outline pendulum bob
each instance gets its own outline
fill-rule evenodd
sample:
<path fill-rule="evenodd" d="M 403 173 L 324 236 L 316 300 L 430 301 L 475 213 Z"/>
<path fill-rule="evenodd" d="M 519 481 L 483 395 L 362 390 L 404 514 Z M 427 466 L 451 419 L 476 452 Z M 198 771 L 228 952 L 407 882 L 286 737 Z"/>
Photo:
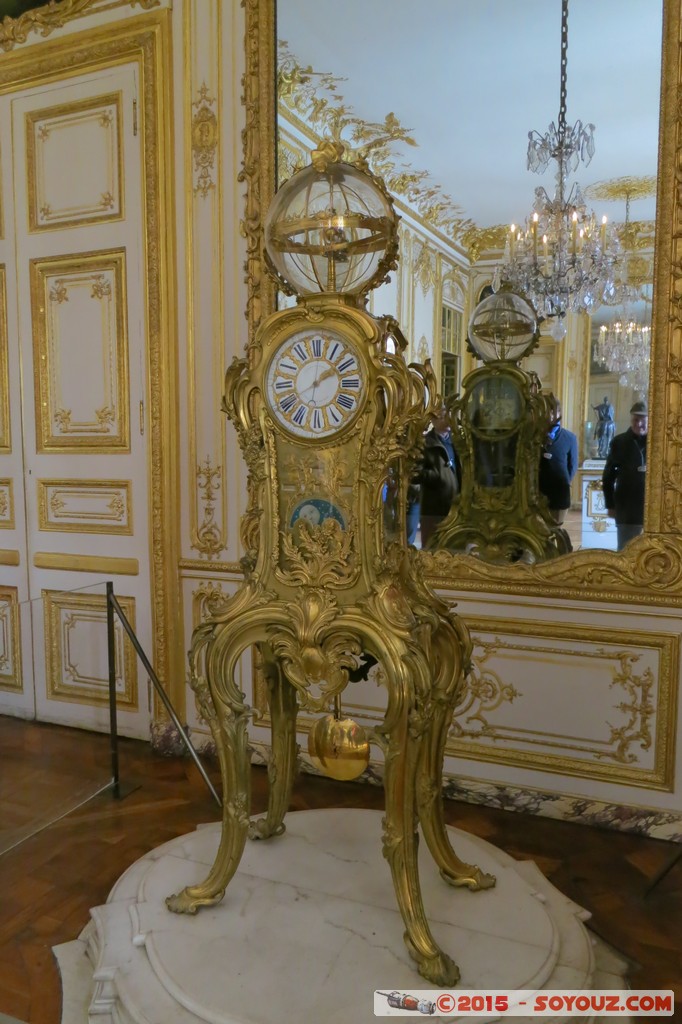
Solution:
<path fill-rule="evenodd" d="M 352 719 L 333 712 L 319 719 L 308 734 L 308 747 L 309 753 L 315 764 L 326 775 L 339 781 L 348 781 L 358 778 L 369 765 L 370 755 L 370 746 L 366 730 Z"/>

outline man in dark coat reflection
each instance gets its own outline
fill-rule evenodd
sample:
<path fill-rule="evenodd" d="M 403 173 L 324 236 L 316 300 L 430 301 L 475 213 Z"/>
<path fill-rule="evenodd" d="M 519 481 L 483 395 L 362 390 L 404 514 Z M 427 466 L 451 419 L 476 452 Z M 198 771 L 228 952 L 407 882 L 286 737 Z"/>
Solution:
<path fill-rule="evenodd" d="M 562 525 L 571 503 L 571 483 L 578 469 L 578 444 L 576 435 L 562 426 L 561 421 L 562 414 L 561 405 L 557 402 L 550 416 L 549 428 L 543 447 L 539 472 L 539 489 L 547 499 L 552 517 L 558 525 Z"/>
<path fill-rule="evenodd" d="M 642 533 L 643 527 L 647 456 L 648 412 L 646 402 L 638 401 L 631 408 L 630 429 L 614 437 L 603 472 L 602 483 L 605 503 L 608 515 L 615 518 L 617 530 L 617 546 L 619 551 L 632 539 Z"/>

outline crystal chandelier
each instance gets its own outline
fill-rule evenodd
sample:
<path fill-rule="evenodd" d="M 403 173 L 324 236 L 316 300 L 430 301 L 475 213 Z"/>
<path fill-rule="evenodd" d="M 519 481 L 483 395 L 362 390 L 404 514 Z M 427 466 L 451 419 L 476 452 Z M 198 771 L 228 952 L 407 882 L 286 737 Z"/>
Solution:
<path fill-rule="evenodd" d="M 650 357 L 650 327 L 639 323 L 633 319 L 626 316 L 621 320 L 616 320 L 608 326 L 602 325 L 595 343 L 594 360 L 611 372 L 620 374 L 619 383 L 643 394 L 648 392 Z"/>
<path fill-rule="evenodd" d="M 557 340 L 565 335 L 564 317 L 567 312 L 591 312 L 603 303 L 613 301 L 616 291 L 614 276 L 621 250 L 618 239 L 608 226 L 605 216 L 598 225 L 594 213 L 588 209 L 579 185 L 575 182 L 569 187 L 568 177 L 581 161 L 587 166 L 594 153 L 594 125 L 577 122 L 572 127 L 566 125 L 568 17 L 568 0 L 562 0 L 560 98 L 558 123 L 552 123 L 545 135 L 530 131 L 526 166 L 533 172 L 543 172 L 552 160 L 556 162 L 556 188 L 552 199 L 543 187 L 536 188 L 532 213 L 524 228 L 512 225 L 507 240 L 503 265 L 498 270 L 496 285 L 505 282 L 531 299 L 540 317 L 555 318 L 552 334 Z"/>

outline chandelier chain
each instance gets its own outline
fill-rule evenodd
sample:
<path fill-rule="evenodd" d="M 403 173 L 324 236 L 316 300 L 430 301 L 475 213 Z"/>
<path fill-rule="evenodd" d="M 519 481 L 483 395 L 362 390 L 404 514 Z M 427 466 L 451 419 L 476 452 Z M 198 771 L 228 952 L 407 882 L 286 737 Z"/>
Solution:
<path fill-rule="evenodd" d="M 566 129 L 567 105 L 567 61 L 568 39 L 568 0 L 562 0 L 561 39 L 560 84 L 560 101 L 558 123 L 558 134 L 560 141 L 564 140 Z"/>

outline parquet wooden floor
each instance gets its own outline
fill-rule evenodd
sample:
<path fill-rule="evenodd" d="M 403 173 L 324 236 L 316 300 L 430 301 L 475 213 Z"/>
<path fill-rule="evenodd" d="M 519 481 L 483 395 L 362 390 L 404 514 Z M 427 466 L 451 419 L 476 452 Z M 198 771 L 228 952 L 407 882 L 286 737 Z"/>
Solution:
<path fill-rule="evenodd" d="M 218 816 L 217 808 L 191 760 L 155 757 L 146 743 L 122 739 L 120 755 L 122 782 L 134 781 L 140 785 L 121 801 L 102 793 L 0 857 L 0 1010 L 29 1024 L 57 1024 L 60 1020 L 60 981 L 50 947 L 77 937 L 87 922 L 89 907 L 103 903 L 119 875 L 145 852 Z M 556 887 L 592 913 L 591 928 L 632 961 L 631 987 L 674 989 L 679 1007 L 675 1019 L 682 1021 L 682 859 L 648 892 L 651 884 L 679 853 L 679 847 L 657 840 L 446 800 L 447 822 L 484 838 L 519 859 L 533 859 Z M 2 759 L 3 785 L 9 792 L 29 774 L 37 801 L 44 785 L 51 801 L 58 800 L 61 773 L 66 787 L 73 784 L 73 767 L 107 764 L 108 737 L 63 728 L 0 718 L 0 748 L 13 754 Z M 333 806 L 383 807 L 383 792 L 379 787 L 339 783 L 304 775 L 299 778 L 292 802 L 292 810 Z M 268 782 L 264 768 L 253 768 L 253 812 L 265 809 Z M 213 766 L 209 773 L 217 782 L 218 774 Z"/>

